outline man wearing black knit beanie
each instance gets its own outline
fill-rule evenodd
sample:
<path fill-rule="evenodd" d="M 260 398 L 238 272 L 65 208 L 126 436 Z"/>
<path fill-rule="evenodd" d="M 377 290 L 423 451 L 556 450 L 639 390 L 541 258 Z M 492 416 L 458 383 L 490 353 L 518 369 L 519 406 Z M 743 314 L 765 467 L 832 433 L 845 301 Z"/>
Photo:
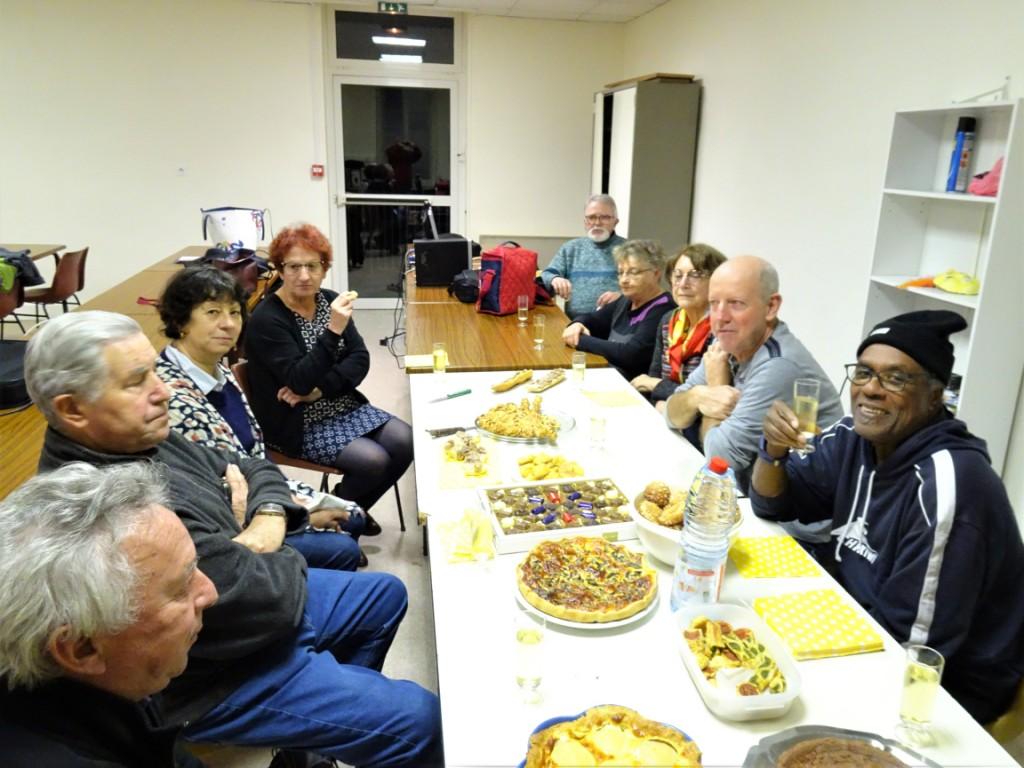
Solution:
<path fill-rule="evenodd" d="M 967 328 L 965 320 L 955 312 L 931 310 L 901 314 L 875 326 L 857 349 L 857 362 L 846 366 L 852 413 L 815 438 L 815 450 L 802 457 L 789 449 L 806 447 L 792 410 L 780 401 L 773 404 L 764 421 L 764 435 L 753 475 L 751 498 L 755 514 L 769 520 L 832 521 L 832 541 L 818 557 L 865 609 L 899 641 L 927 645 L 939 651 L 947 660 L 942 684 L 981 724 L 992 722 L 1008 708 L 1024 675 L 1024 603 L 1018 594 L 1024 573 L 1024 544 L 1002 482 L 990 465 L 985 443 L 943 407 L 942 394 L 954 367 L 954 348 L 948 337 Z"/>

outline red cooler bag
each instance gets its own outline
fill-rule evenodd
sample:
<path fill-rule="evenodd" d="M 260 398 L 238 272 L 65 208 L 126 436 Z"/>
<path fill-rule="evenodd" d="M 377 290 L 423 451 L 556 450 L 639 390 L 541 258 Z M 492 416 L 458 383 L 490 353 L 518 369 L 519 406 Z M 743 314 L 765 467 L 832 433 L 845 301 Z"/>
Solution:
<path fill-rule="evenodd" d="M 518 296 L 526 294 L 529 298 L 529 308 L 533 310 L 536 290 L 534 282 L 537 270 L 538 254 L 511 241 L 507 241 L 501 245 L 486 251 L 481 255 L 480 288 L 476 306 L 479 312 L 497 315 L 516 314 Z"/>

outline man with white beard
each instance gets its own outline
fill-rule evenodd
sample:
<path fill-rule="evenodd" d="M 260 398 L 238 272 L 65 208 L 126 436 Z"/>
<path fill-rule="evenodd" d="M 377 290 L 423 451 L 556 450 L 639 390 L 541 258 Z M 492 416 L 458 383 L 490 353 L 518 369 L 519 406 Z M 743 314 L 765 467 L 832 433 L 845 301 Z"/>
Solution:
<path fill-rule="evenodd" d="M 565 310 L 569 318 L 593 311 L 619 298 L 617 273 L 612 251 L 626 240 L 613 232 L 618 220 L 616 202 L 607 194 L 595 194 L 588 199 L 585 209 L 584 222 L 587 235 L 564 243 L 559 249 L 551 263 L 542 273 L 541 278 L 546 287 L 566 301 Z"/>

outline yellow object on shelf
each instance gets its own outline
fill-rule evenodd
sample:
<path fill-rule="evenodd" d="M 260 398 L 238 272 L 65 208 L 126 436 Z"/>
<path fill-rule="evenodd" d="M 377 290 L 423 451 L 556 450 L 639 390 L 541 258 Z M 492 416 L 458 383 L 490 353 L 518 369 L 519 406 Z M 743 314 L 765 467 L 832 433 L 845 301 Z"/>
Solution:
<path fill-rule="evenodd" d="M 935 287 L 948 292 L 963 295 L 977 295 L 980 290 L 980 283 L 976 278 L 964 273 L 950 269 L 934 277 L 933 280 Z"/>
<path fill-rule="evenodd" d="M 755 599 L 753 606 L 755 610 L 789 647 L 796 659 L 803 660 L 881 651 L 883 647 L 882 638 L 857 610 L 843 601 L 834 590 L 813 590 Z"/>
<path fill-rule="evenodd" d="M 791 536 L 768 536 L 766 537 L 740 537 L 732 544 L 729 555 L 741 575 L 745 578 L 765 578 L 810 577 L 820 575 L 820 569 L 809 555 Z"/>

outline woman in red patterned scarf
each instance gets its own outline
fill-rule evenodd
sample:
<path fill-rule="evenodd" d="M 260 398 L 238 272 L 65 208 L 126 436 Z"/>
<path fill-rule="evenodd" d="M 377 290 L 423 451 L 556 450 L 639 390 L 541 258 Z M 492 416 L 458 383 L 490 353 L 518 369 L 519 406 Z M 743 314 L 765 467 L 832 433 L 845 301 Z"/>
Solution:
<path fill-rule="evenodd" d="M 632 379 L 631 384 L 654 403 L 667 399 L 699 364 L 702 356 L 712 340 L 708 312 L 708 289 L 710 276 L 727 258 L 717 250 L 705 244 L 691 244 L 682 248 L 666 267 L 666 276 L 670 284 L 673 298 L 678 306 L 666 312 L 662 319 L 649 371 Z"/>

